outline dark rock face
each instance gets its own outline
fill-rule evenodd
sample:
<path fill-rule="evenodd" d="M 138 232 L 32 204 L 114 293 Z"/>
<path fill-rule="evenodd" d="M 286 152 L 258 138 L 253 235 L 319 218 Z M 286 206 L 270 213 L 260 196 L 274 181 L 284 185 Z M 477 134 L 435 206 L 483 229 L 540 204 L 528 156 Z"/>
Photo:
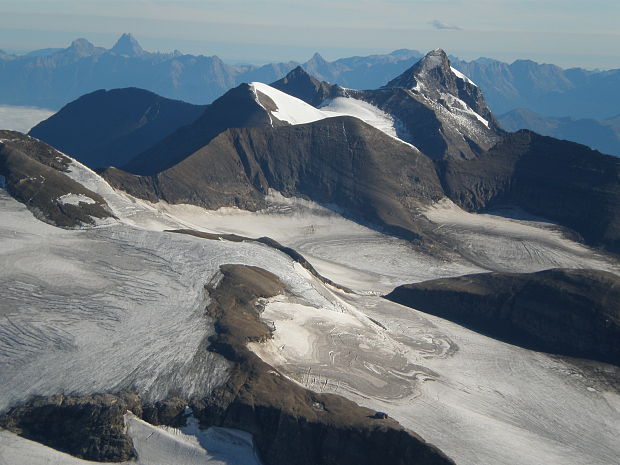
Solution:
<path fill-rule="evenodd" d="M 528 131 L 522 131 L 507 136 L 492 149 L 474 160 L 446 160 L 439 164 L 439 172 L 446 194 L 459 205 L 468 210 L 479 211 L 485 208 L 500 205 L 516 205 L 531 213 L 553 220 L 578 232 L 590 243 L 603 246 L 614 252 L 620 251 L 620 162 L 618 158 L 601 154 L 581 145 L 538 135 Z"/>
<path fill-rule="evenodd" d="M 420 222 L 414 219 L 417 207 L 442 198 L 443 194 L 432 162 L 420 153 L 359 120 L 349 117 L 327 119 L 304 125 L 228 130 L 170 169 L 149 177 L 134 177 L 117 170 L 107 170 L 102 174 L 113 185 L 137 196 L 151 200 L 159 198 L 171 203 L 190 203 L 212 208 L 223 206 L 235 206 L 255 210 L 264 206 L 264 196 L 271 187 L 288 196 L 301 195 L 321 203 L 340 206 L 352 217 L 386 227 L 391 231 L 414 238 L 420 233 Z"/>
<path fill-rule="evenodd" d="M 99 168 L 109 166 L 122 166 L 138 155 L 181 127 L 194 122 L 203 112 L 205 107 L 167 99 L 141 89 L 127 88 L 108 91 L 101 90 L 85 95 L 65 106 L 57 113 L 33 128 L 29 134 L 57 148 L 91 168 Z"/>
<path fill-rule="evenodd" d="M 63 173 L 67 168 L 70 160 L 59 152 L 43 143 L 17 132 L 0 130 L 0 174 L 3 178 L 2 186 L 15 198 L 27 206 L 40 219 L 60 227 L 77 227 L 83 224 L 94 224 L 93 218 L 107 218 L 113 216 L 109 207 L 102 197 L 86 188 Z M 62 202 L 61 197 L 68 194 L 81 195 L 91 200 L 80 202 L 76 205 Z"/>
<path fill-rule="evenodd" d="M 130 460 L 136 457 L 132 441 L 125 433 L 124 415 L 128 410 L 141 412 L 141 403 L 139 398 L 133 394 L 113 395 L 104 394 L 87 397 L 75 397 L 59 395 L 43 398 L 35 398 L 27 405 L 14 408 L 0 418 L 0 426 L 33 440 L 83 459 L 105 462 L 120 462 Z"/>
<path fill-rule="evenodd" d="M 298 66 L 281 79 L 271 84 L 271 86 L 288 94 L 298 98 L 313 106 L 318 106 L 327 99 L 335 95 L 335 86 L 324 81 L 320 81 L 310 75 L 300 66 Z"/>
<path fill-rule="evenodd" d="M 610 273 L 596 270 L 576 270 L 554 269 L 533 273 L 520 274 L 506 273 L 491 273 L 471 275 L 455 278 L 439 279 L 416 284 L 400 286 L 385 297 L 390 300 L 451 320 L 505 341 L 537 350 L 577 357 L 587 358 L 620 365 L 620 278 Z"/>
<path fill-rule="evenodd" d="M 450 62 L 445 52 L 439 48 L 428 53 L 425 57 L 403 73 L 386 84 L 385 88 L 403 88 L 411 90 L 416 88 L 428 98 L 439 101 L 442 93 L 447 93 L 462 99 L 474 111 L 487 120 L 494 122 L 494 116 L 485 101 L 483 94 L 477 86 L 455 74 L 451 69 Z"/>
<path fill-rule="evenodd" d="M 219 134 L 230 128 L 263 127 L 271 127 L 271 120 L 266 110 L 262 107 L 253 91 L 248 84 L 242 84 L 224 95 L 206 108 L 203 114 L 191 124 L 185 126 L 174 132 L 157 144 L 137 156 L 122 167 L 123 170 L 136 174 L 149 175 L 161 172 L 180 162 L 206 145 Z"/>
<path fill-rule="evenodd" d="M 271 330 L 258 319 L 257 302 L 258 297 L 269 297 L 282 292 L 285 288 L 275 275 L 258 268 L 236 265 L 225 265 L 221 267 L 223 277 L 216 288 L 210 290 L 211 302 L 206 312 L 215 319 L 217 334 L 211 338 L 211 349 L 223 355 L 234 364 L 231 376 L 226 384 L 211 395 L 208 403 L 198 409 L 201 423 L 243 429 L 252 433 L 261 459 L 267 464 L 307 465 L 388 464 L 447 464 L 454 463 L 437 449 L 403 428 L 393 420 L 379 420 L 371 418 L 374 412 L 359 406 L 339 396 L 313 393 L 290 381 L 264 362 L 245 346 L 250 341 L 261 342 L 271 337 Z"/>

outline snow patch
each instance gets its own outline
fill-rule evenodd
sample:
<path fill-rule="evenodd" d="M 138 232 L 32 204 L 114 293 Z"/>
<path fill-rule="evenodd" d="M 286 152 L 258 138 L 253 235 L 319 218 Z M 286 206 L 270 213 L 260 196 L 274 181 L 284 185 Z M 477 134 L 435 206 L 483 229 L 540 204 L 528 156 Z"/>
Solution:
<path fill-rule="evenodd" d="M 455 74 L 457 78 L 459 78 L 468 83 L 477 87 L 478 87 L 472 80 L 458 70 L 453 67 L 450 67 L 451 70 L 453 74 Z"/>
<path fill-rule="evenodd" d="M 325 101 L 320 109 L 329 116 L 341 116 L 345 115 L 355 117 L 376 128 L 388 135 L 414 148 L 418 149 L 407 141 L 411 137 L 404 131 L 404 125 L 399 120 L 370 103 L 350 97 L 336 97 L 336 98 Z"/>
<path fill-rule="evenodd" d="M 252 82 L 250 85 L 254 92 L 258 91 L 267 96 L 275 103 L 277 110 L 269 113 L 279 120 L 287 122 L 293 125 L 309 123 L 324 119 L 330 117 L 314 107 L 299 99 L 274 88 L 266 84 L 258 82 Z M 258 103 L 260 103 L 260 99 L 257 94 Z"/>
<path fill-rule="evenodd" d="M 128 411 L 124 418 L 128 434 L 131 438 L 138 456 L 135 461 L 117 463 L 119 465 L 262 465 L 254 450 L 252 435 L 235 429 L 212 427 L 201 431 L 197 426 L 197 420 L 192 417 L 187 418 L 190 426 L 179 429 L 155 426 L 143 421 Z M 106 463 L 88 461 L 74 457 L 7 431 L 0 431 L 0 462 L 4 465 L 18 465 L 22 464 L 35 465 L 106 465 Z"/>
<path fill-rule="evenodd" d="M 448 109 L 451 113 L 457 116 L 472 116 L 489 129 L 489 122 L 484 118 L 470 108 L 464 101 L 457 97 L 451 94 L 447 93 L 441 93 L 441 98 L 447 103 Z"/>
<path fill-rule="evenodd" d="M 180 465 L 260 465 L 260 461 L 256 455 L 251 434 L 238 430 L 226 428 L 212 427 L 204 430 L 200 430 L 198 420 L 192 416 L 187 417 L 187 426 L 181 428 L 161 427 L 154 426 L 138 418 L 130 413 L 126 413 L 125 418 L 129 434 L 132 439 L 137 452 L 139 465 L 168 465 L 173 463 Z"/>
<path fill-rule="evenodd" d="M 404 129 L 404 125 L 392 116 L 369 103 L 350 97 L 338 97 L 325 102 L 322 107 L 318 109 L 297 98 L 285 93 L 270 86 L 259 82 L 254 82 L 250 84 L 254 92 L 258 103 L 265 109 L 256 92 L 258 91 L 267 96 L 275 103 L 277 111 L 268 111 L 270 117 L 295 125 L 309 123 L 332 117 L 351 116 L 361 120 L 400 141 L 414 148 L 412 144 L 405 139 L 409 138 Z"/>
<path fill-rule="evenodd" d="M 80 194 L 69 193 L 63 195 L 57 199 L 57 203 L 64 205 L 70 205 L 79 206 L 80 203 L 93 204 L 97 202 L 95 200 L 87 196 Z"/>

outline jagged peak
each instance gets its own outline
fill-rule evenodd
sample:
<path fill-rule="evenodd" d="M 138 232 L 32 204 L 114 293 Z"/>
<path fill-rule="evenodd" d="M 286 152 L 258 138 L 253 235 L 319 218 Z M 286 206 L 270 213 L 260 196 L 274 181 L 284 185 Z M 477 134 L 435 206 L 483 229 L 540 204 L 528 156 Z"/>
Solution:
<path fill-rule="evenodd" d="M 420 88 L 420 82 L 424 86 L 432 88 L 439 86 L 443 88 L 450 87 L 454 87 L 454 79 L 461 77 L 454 73 L 450 65 L 450 61 L 445 51 L 440 47 L 429 52 L 409 69 L 388 83 L 385 87 L 400 87 L 414 90 Z"/>
<path fill-rule="evenodd" d="M 399 76 L 388 83 L 384 88 L 403 88 L 419 95 L 423 98 L 450 109 L 458 107 L 466 113 L 469 109 L 481 117 L 480 122 L 489 128 L 491 123 L 495 126 L 496 122 L 479 89 L 469 78 L 451 66 L 449 58 L 443 49 L 438 48 L 429 52 L 419 61 Z M 462 108 L 464 104 L 467 108 Z"/>
<path fill-rule="evenodd" d="M 441 68 L 445 70 L 449 69 L 450 65 L 450 61 L 445 51 L 441 48 L 437 48 L 427 53 L 417 64 L 417 68 L 419 71 L 432 69 L 437 68 Z"/>
<path fill-rule="evenodd" d="M 315 52 L 311 59 L 307 62 L 309 63 L 313 63 L 320 64 L 329 63 L 317 52 Z"/>
<path fill-rule="evenodd" d="M 123 33 L 111 50 L 113 52 L 119 55 L 135 56 L 143 54 L 144 50 L 139 43 L 131 33 Z"/>
<path fill-rule="evenodd" d="M 287 74 L 282 80 L 285 82 L 290 82 L 302 80 L 308 80 L 314 82 L 320 82 L 309 73 L 300 65 L 298 65 Z"/>

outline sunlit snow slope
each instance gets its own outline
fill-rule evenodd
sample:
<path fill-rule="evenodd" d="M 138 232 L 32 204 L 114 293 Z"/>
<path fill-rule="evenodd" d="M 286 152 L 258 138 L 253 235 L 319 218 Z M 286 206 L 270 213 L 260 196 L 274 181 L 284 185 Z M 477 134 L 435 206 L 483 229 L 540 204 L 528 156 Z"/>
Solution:
<path fill-rule="evenodd" d="M 255 82 L 250 84 L 255 93 L 259 92 L 265 95 L 276 105 L 277 109 L 269 112 L 272 117 L 293 125 L 309 123 L 331 117 L 346 116 L 351 116 L 359 119 L 389 135 L 406 143 L 407 138 L 401 123 L 396 120 L 393 116 L 386 113 L 370 103 L 350 97 L 337 97 L 326 102 L 318 109 L 299 99 L 263 83 Z M 257 101 L 262 104 L 258 94 Z"/>

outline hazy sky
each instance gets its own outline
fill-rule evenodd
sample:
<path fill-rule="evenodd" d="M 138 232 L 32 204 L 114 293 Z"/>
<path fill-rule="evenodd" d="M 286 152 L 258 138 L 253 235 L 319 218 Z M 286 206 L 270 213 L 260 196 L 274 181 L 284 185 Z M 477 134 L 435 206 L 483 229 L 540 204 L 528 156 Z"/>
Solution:
<path fill-rule="evenodd" d="M 390 1 L 284 0 L 0 0 L 0 49 L 23 51 L 47 47 L 65 47 L 75 38 L 84 37 L 101 46 L 110 47 L 122 32 L 132 32 L 147 50 L 169 51 L 175 49 L 194 54 L 217 55 L 229 61 L 262 62 L 277 60 L 307 60 L 316 50 L 328 59 L 359 54 L 381 53 L 400 48 L 418 49 L 423 52 L 439 47 L 454 55 L 467 59 L 486 56 L 510 62 L 518 58 L 528 58 L 565 67 L 580 66 L 591 68 L 620 68 L 620 0 L 394 0 Z"/>

